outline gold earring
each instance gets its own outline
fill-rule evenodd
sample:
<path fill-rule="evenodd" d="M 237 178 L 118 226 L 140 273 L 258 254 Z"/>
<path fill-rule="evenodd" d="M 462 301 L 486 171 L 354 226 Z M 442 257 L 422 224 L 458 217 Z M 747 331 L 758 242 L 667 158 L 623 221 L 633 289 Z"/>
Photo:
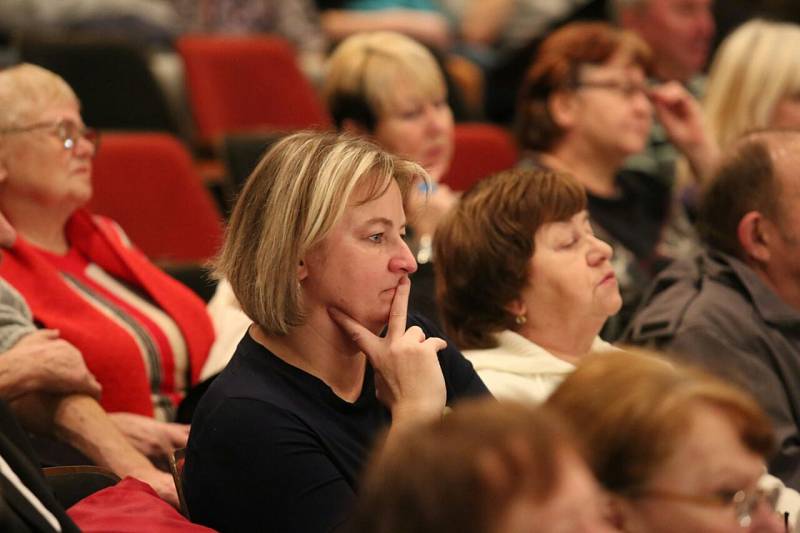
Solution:
<path fill-rule="evenodd" d="M 527 318 L 525 314 L 520 314 L 515 316 L 515 321 L 517 325 L 522 325 L 526 323 L 527 322 Z"/>

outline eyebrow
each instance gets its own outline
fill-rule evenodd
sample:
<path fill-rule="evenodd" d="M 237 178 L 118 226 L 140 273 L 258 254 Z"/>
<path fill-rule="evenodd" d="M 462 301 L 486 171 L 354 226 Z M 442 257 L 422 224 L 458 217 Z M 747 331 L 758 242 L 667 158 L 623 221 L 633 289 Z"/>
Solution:
<path fill-rule="evenodd" d="M 375 224 L 380 224 L 389 227 L 393 227 L 394 225 L 393 221 L 388 218 L 384 217 L 373 217 L 364 222 L 363 225 L 367 226 Z M 407 227 L 407 222 L 404 220 L 399 226 L 401 229 Z"/>

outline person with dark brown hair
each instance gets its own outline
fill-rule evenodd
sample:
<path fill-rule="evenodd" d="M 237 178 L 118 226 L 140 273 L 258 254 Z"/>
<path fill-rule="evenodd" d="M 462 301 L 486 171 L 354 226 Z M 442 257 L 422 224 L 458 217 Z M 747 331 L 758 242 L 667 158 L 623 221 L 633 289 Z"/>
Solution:
<path fill-rule="evenodd" d="M 595 236 L 589 223 L 584 189 L 573 176 L 553 171 L 528 169 L 506 171 L 484 179 L 464 194 L 458 205 L 440 222 L 434 241 L 437 292 L 442 321 L 447 332 L 475 367 L 487 387 L 498 398 L 541 402 L 589 351 L 613 348 L 597 336 L 605 321 L 620 309 L 621 299 L 611 264 L 612 250 L 607 244 Z"/>
<path fill-rule="evenodd" d="M 753 398 L 732 386 L 701 371 L 674 364 L 652 354 L 620 352 L 585 359 L 548 400 L 547 404 L 572 424 L 590 466 L 598 480 L 610 494 L 609 516 L 620 531 L 627 533 L 697 532 L 712 533 L 750 532 L 779 533 L 785 529 L 774 511 L 781 495 L 780 484 L 765 488 L 765 460 L 773 450 L 774 436 L 770 423 Z"/>
<path fill-rule="evenodd" d="M 542 533 L 562 531 L 577 533 L 611 533 L 604 517 L 604 499 L 579 454 L 570 433 L 560 420 L 545 409 L 486 401 L 462 405 L 440 420 L 429 422 L 376 454 L 366 472 L 361 498 L 349 533 L 438 533 L 451 531 L 462 533 Z"/>
<path fill-rule="evenodd" d="M 678 82 L 651 87 L 646 83 L 652 55 L 646 44 L 633 33 L 602 23 L 574 23 L 557 30 L 544 41 L 526 76 L 518 104 L 518 138 L 526 153 L 521 164 L 570 172 L 585 186 L 588 197 L 588 208 L 595 231 L 612 245 L 615 253 L 614 268 L 619 280 L 624 303 L 623 310 L 605 331 L 612 338 L 618 335 L 635 306 L 641 291 L 649 279 L 666 260 L 689 253 L 694 244 L 693 233 L 679 205 L 673 202 L 671 188 L 640 173 L 621 169 L 627 158 L 643 150 L 651 127 L 653 110 L 669 132 L 672 142 L 682 150 L 699 176 L 705 175 L 715 159 L 716 151 L 705 132 L 698 104 Z"/>
<path fill-rule="evenodd" d="M 800 160 L 800 134 L 796 131 L 761 131 L 746 135 L 728 149 L 701 201 L 698 225 L 705 249 L 687 260 L 676 262 L 658 276 L 626 334 L 626 341 L 689 354 L 693 360 L 744 386 L 757 398 L 776 426 L 779 452 L 770 463 L 771 472 L 795 489 L 800 486 L 800 350 L 800 187 L 797 170 Z"/>

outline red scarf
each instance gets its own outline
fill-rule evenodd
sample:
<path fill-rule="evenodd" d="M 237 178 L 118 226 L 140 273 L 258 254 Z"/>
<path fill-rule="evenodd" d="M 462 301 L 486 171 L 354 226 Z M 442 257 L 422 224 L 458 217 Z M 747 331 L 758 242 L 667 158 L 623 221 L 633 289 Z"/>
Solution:
<path fill-rule="evenodd" d="M 81 351 L 88 367 L 103 386 L 101 403 L 108 412 L 124 411 L 154 416 L 148 377 L 138 348 L 132 337 L 82 298 L 66 284 L 58 271 L 30 244 L 18 236 L 13 246 L 7 249 L 0 264 L 0 274 L 24 296 L 37 322 L 44 327 L 59 330 L 61 337 L 69 341 Z M 196 383 L 214 337 L 213 328 L 202 301 L 192 291 L 157 268 L 138 250 L 131 246 L 113 221 L 79 210 L 68 221 L 66 231 L 68 242 L 92 262 L 97 264 L 110 275 L 140 288 L 166 313 L 175 321 L 183 335 L 188 350 L 192 384 Z"/>

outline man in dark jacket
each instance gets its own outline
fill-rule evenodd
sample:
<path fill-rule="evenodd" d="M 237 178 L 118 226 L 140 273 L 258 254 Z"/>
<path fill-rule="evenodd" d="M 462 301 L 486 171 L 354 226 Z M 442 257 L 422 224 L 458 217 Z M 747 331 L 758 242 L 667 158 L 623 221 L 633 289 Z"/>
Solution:
<path fill-rule="evenodd" d="M 660 274 L 645 296 L 644 301 L 625 336 L 628 342 L 648 345 L 674 352 L 726 376 L 750 390 L 771 417 L 777 432 L 779 449 L 770 463 L 770 471 L 796 490 L 800 487 L 800 172 L 800 132 L 764 131 L 749 134 L 733 145 L 724 157 L 702 202 L 698 227 L 707 249 L 689 260 L 675 263 Z"/>

